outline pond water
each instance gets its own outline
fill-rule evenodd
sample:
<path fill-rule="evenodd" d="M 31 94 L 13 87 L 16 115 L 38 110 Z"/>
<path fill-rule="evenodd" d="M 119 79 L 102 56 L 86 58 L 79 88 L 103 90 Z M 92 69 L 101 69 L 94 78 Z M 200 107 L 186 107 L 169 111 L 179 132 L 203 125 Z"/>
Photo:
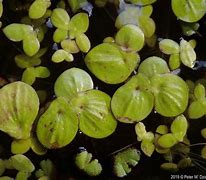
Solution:
<path fill-rule="evenodd" d="M 97 179 L 116 179 L 112 172 L 112 153 L 129 145 L 140 149 L 140 145 L 136 140 L 136 135 L 134 129 L 134 125 L 119 123 L 115 133 L 108 137 L 103 139 L 96 139 L 90 138 L 79 132 L 71 144 L 63 148 L 56 150 L 49 150 L 47 154 L 43 156 L 38 156 L 30 151 L 25 154 L 35 163 L 37 168 L 40 160 L 47 158 L 51 159 L 57 167 L 57 179 L 94 179 L 87 176 L 74 166 L 74 155 L 78 152 L 81 147 L 85 148 L 95 156 L 102 163 L 104 171 L 101 176 L 96 178 Z M 86 70 L 91 76 L 94 82 L 96 88 L 105 92 L 111 96 L 121 84 L 115 85 L 111 85 L 104 83 L 91 74 L 83 61 L 85 54 L 80 53 L 74 56 L 75 61 L 71 63 L 64 62 L 57 64 L 52 63 L 50 59 L 51 55 L 54 51 L 54 45 L 51 38 L 55 28 L 50 28 L 42 44 L 49 47 L 48 51 L 43 57 L 43 65 L 47 66 L 51 71 L 51 75 L 48 79 L 37 80 L 34 85 L 35 89 L 46 90 L 49 94 L 47 102 L 54 98 L 54 94 L 53 85 L 56 79 L 63 71 L 72 67 L 77 67 Z M 102 42 L 105 37 L 112 36 L 116 33 L 116 29 L 114 25 L 119 10 L 112 4 L 108 4 L 103 8 L 98 8 L 93 5 L 92 13 L 90 17 L 90 24 L 88 32 L 86 33 L 91 41 L 92 48 Z M 183 36 L 180 26 L 173 13 L 170 5 L 170 1 L 158 0 L 153 6 L 154 10 L 152 16 L 156 24 L 156 33 L 158 38 L 168 38 L 179 41 Z M 9 81 L 15 80 L 19 80 L 23 71 L 16 66 L 14 62 L 14 56 L 21 52 L 21 43 L 14 43 L 5 38 L 4 34 L 0 32 L 0 76 Z M 148 158 L 142 152 L 140 162 L 125 179 L 134 179 L 145 180 L 154 179 L 161 180 L 170 179 L 170 173 L 160 170 L 159 166 L 164 161 L 163 157 L 156 153 L 153 154 L 152 158 Z M 206 17 L 203 17 L 200 23 L 199 33 L 191 37 L 197 40 L 197 45 L 196 49 L 198 64 L 194 70 L 181 66 L 180 71 L 180 76 L 185 79 L 195 80 L 206 76 Z M 203 140 L 198 133 L 205 124 L 205 118 L 198 120 L 194 120 L 190 122 L 189 137 L 192 143 L 202 142 Z M 20 18 L 27 13 L 24 11 L 12 11 L 9 6 L 10 2 L 4 1 L 5 5 L 5 13 L 7 16 L 2 18 L 3 24 L 8 24 L 19 21 Z M 149 130 L 155 130 L 160 121 L 166 120 L 153 111 L 144 121 Z M 153 48 L 145 47 L 140 53 L 141 59 L 156 55 L 166 59 L 166 56 L 162 54 L 157 46 Z M 1 145 L 6 149 L 6 153 L 2 154 L 3 158 L 11 156 L 10 147 L 11 138 L 0 132 Z M 196 166 L 178 172 L 178 174 L 203 174 L 200 167 Z M 198 155 L 200 151 L 200 147 L 195 147 L 191 149 L 191 158 L 199 159 Z M 23 4 L 27 1 L 18 1 L 13 0 L 12 2 Z M 53 8 L 58 1 L 55 0 L 51 2 Z M 91 10 L 91 6 L 86 9 Z M 205 161 L 202 166 L 206 166 Z M 8 171 L 9 174 L 14 172 Z M 189 37 L 183 37 L 186 39 Z"/>

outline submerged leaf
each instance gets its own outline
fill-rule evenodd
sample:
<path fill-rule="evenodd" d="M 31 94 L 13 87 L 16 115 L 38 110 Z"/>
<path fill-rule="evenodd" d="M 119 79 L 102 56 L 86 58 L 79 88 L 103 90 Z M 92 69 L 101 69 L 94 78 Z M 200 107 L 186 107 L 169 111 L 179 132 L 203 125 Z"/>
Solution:
<path fill-rule="evenodd" d="M 175 172 L 178 171 L 178 167 L 177 164 L 173 163 L 164 163 L 162 164 L 161 164 L 160 168 L 164 170 Z"/>
<path fill-rule="evenodd" d="M 201 134 L 204 139 L 206 139 L 206 128 L 205 128 L 201 130 Z"/>
<path fill-rule="evenodd" d="M 123 177 L 130 173 L 132 169 L 131 170 L 130 166 L 134 166 L 133 167 L 137 165 L 140 159 L 140 155 L 138 151 L 136 149 L 132 148 L 129 148 L 121 152 L 114 156 L 114 164 L 113 168 L 114 174 L 118 177 Z"/>
<path fill-rule="evenodd" d="M 35 174 L 37 178 L 41 178 L 45 177 L 46 179 L 46 180 L 48 179 L 52 179 L 54 176 L 56 172 L 55 166 L 54 165 L 50 159 L 45 159 L 47 160 L 42 160 L 40 163 L 40 165 L 41 169 L 37 170 L 35 173 Z"/>
<path fill-rule="evenodd" d="M 88 151 L 83 151 L 79 153 L 78 153 L 75 158 L 75 163 L 77 167 L 81 170 L 82 170 L 87 174 L 90 176 L 97 176 L 101 173 L 102 169 L 102 167 L 100 163 L 99 163 L 97 159 L 92 160 L 92 154 L 87 152 Z"/>

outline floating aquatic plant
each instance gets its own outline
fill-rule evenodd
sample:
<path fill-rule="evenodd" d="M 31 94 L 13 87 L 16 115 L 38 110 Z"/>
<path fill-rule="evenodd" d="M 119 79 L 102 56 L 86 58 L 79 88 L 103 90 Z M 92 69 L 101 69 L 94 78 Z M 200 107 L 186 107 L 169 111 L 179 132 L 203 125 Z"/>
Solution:
<path fill-rule="evenodd" d="M 206 152 L 205 143 L 193 143 L 197 140 L 191 137 L 191 133 L 196 126 L 188 126 L 205 118 L 206 101 L 205 97 L 206 77 L 199 72 L 206 67 L 204 61 L 204 52 L 200 52 L 204 39 L 204 19 L 206 12 L 206 0 L 172 0 L 164 3 L 170 6 L 172 15 L 164 16 L 168 22 L 175 21 L 174 14 L 177 18 L 175 27 L 161 27 L 161 21 L 154 22 L 163 15 L 156 10 L 160 7 L 152 4 L 161 2 L 156 0 L 97 0 L 93 1 L 81 0 L 61 0 L 57 2 L 48 0 L 21 1 L 15 0 L 6 1 L 0 0 L 0 13 L 2 33 L 1 49 L 3 49 L 1 56 L 8 61 L 1 61 L 0 90 L 0 130 L 9 136 L 3 139 L 1 145 L 6 153 L 2 151 L 2 158 L 8 157 L 0 160 L 0 179 L 14 179 L 10 175 L 10 171 L 15 173 L 15 179 L 20 180 L 31 178 L 46 179 L 61 178 L 62 160 L 69 163 L 69 158 L 73 159 L 78 169 L 88 176 L 98 176 L 110 170 L 104 165 L 108 163 L 108 151 L 117 146 L 116 139 L 122 139 L 121 146 L 125 138 L 124 128 L 132 129 L 136 132 L 128 132 L 128 137 L 137 138 L 133 144 L 109 154 L 113 159 L 113 174 L 118 177 L 123 177 L 130 173 L 140 160 L 140 152 L 133 146 L 137 145 L 146 156 L 153 158 L 155 152 L 162 156 L 161 169 L 176 172 L 184 168 L 195 167 L 205 171 L 205 168 L 200 163 L 205 164 Z M 76 147 L 80 145 L 93 149 L 93 155 L 85 150 L 76 154 Z M 39 165 L 32 159 L 35 152 L 34 157 L 41 156 L 42 160 Z M 206 131 L 203 124 L 199 130 L 205 140 Z M 201 150 L 199 155 L 193 152 L 193 147 L 200 146 Z M 103 144 L 103 154 L 100 150 L 102 146 L 95 148 L 103 143 L 109 143 L 109 147 Z M 63 168 L 71 168 L 70 163 Z M 188 79 L 187 70 L 192 77 Z M 39 168 L 34 174 L 35 166 Z M 8 146 L 6 138 L 10 138 Z M 56 170 L 54 166 L 56 162 L 58 166 Z M 43 79 L 36 81 L 37 77 Z M 4 148 L 11 146 L 10 150 Z M 181 34 L 175 34 L 177 30 Z M 191 121 L 197 118 L 196 122 Z M 15 154 L 7 157 L 11 153 Z M 107 174 L 102 176 L 107 178 Z"/>

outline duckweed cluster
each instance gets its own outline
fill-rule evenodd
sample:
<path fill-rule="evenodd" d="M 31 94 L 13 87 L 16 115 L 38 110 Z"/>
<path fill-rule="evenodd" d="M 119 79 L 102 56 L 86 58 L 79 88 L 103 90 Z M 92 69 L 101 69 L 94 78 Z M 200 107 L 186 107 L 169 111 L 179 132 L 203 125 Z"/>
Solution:
<path fill-rule="evenodd" d="M 205 120 L 206 110 L 206 99 L 205 95 L 206 79 L 205 74 L 201 77 L 189 79 L 181 74 L 185 69 L 195 73 L 197 64 L 206 62 L 199 59 L 200 55 L 196 47 L 202 46 L 198 40 L 206 42 L 206 36 L 199 33 L 199 28 L 205 28 L 206 0 L 171 0 L 168 7 L 180 31 L 177 38 L 168 35 L 162 36 L 158 35 L 159 25 L 155 20 L 155 4 L 162 4 L 161 0 L 90 0 L 61 0 L 57 1 L 43 0 L 26 0 L 22 2 L 15 0 L 8 1 L 0 0 L 0 12 L 2 45 L 10 43 L 17 52 L 8 57 L 12 59 L 7 68 L 17 69 L 17 73 L 1 76 L 2 82 L 0 92 L 0 131 L 8 136 L 10 149 L 2 149 L 10 154 L 0 160 L 0 178 L 21 180 L 30 178 L 41 179 L 59 179 L 62 175 L 60 169 L 61 155 L 67 154 L 72 158 L 72 162 L 65 162 L 73 165 L 75 170 L 81 172 L 83 177 L 87 178 L 90 176 L 123 177 L 136 170 L 144 163 L 141 159 L 148 158 L 153 159 L 158 153 L 162 160 L 158 168 L 178 173 L 181 169 L 194 168 L 205 169 L 199 162 L 205 163 L 206 155 L 206 126 L 205 122 L 199 131 L 190 125 L 195 122 Z M 86 144 L 78 143 L 76 139 L 84 138 L 98 142 L 111 141 L 114 136 L 119 136 L 118 140 L 127 143 L 127 139 L 121 139 L 120 125 L 124 128 L 131 127 L 133 132 L 135 141 L 131 145 L 117 149 L 105 156 L 98 155 L 97 151 Z M 112 13 L 107 14 L 112 18 L 114 32 L 101 40 L 95 40 L 96 28 L 90 26 L 93 16 L 93 10 L 101 11 L 111 7 L 118 12 L 114 17 Z M 195 142 L 189 135 L 190 131 L 203 136 L 203 142 Z M 56 159 L 57 165 L 47 158 L 51 152 L 57 155 Z M 105 161 L 112 167 L 111 174 L 105 171 Z M 201 151 L 196 154 L 192 152 L 192 146 L 198 146 Z M 14 177 L 7 172 L 8 168 L 18 171 Z M 10 18 L 12 13 L 16 13 L 18 17 L 14 20 Z M 196 161 L 194 154 L 202 160 Z M 63 152 L 58 158 L 58 152 Z M 118 143 L 113 140 L 112 144 Z M 40 159 L 37 163 L 35 158 Z M 159 117 L 156 121 L 154 117 Z"/>

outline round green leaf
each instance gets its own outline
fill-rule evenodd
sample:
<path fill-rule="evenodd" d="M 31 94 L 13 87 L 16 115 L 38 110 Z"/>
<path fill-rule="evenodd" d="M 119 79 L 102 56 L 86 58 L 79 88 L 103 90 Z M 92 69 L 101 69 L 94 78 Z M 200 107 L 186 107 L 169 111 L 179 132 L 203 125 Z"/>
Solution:
<path fill-rule="evenodd" d="M 62 49 L 60 49 L 56 51 L 55 52 L 52 56 L 52 61 L 56 63 L 59 63 L 65 60 L 69 62 L 73 61 L 74 59 L 73 60 L 73 55 Z"/>
<path fill-rule="evenodd" d="M 11 152 L 14 154 L 23 154 L 27 152 L 30 148 L 30 143 L 31 145 L 30 138 L 27 139 L 13 140 L 11 144 Z"/>
<path fill-rule="evenodd" d="M 180 42 L 180 57 L 181 61 L 184 65 L 189 67 L 192 68 L 194 67 L 196 59 L 196 54 L 194 50 L 190 44 L 190 43 L 186 41 L 183 38 Z"/>
<path fill-rule="evenodd" d="M 172 9 L 175 15 L 180 19 L 186 22 L 195 22 L 199 20 L 205 15 L 206 11 L 206 1 L 204 0 L 173 0 L 171 1 L 172 5 Z"/>
<path fill-rule="evenodd" d="M 205 98 L 205 88 L 202 84 L 198 83 L 195 87 L 194 90 L 194 94 L 196 99 L 201 100 Z"/>
<path fill-rule="evenodd" d="M 176 144 L 177 142 L 177 141 L 173 134 L 169 133 L 168 134 L 162 135 L 158 140 L 158 144 L 163 148 L 170 148 Z"/>
<path fill-rule="evenodd" d="M 53 35 L 53 38 L 54 42 L 59 43 L 65 39 L 66 39 L 68 35 L 68 31 L 67 30 L 57 29 L 56 29 Z"/>
<path fill-rule="evenodd" d="M 88 4 L 87 0 L 69 0 L 68 2 L 71 8 L 73 13 L 74 13 L 81 8 L 86 6 Z"/>
<path fill-rule="evenodd" d="M 136 54 L 134 54 L 128 58 L 127 55 L 122 52 L 121 51 L 118 47 L 113 44 L 109 43 L 104 43 L 95 47 L 86 55 L 85 62 L 90 71 L 98 78 L 103 81 L 109 84 L 117 84 L 122 82 L 126 80 L 137 65 L 139 61 L 139 56 Z"/>
<path fill-rule="evenodd" d="M 73 98 L 70 103 L 74 110 L 78 116 L 79 122 L 79 127 L 82 132 L 87 135 L 94 138 L 102 138 L 106 137 L 110 135 L 115 131 L 117 124 L 117 123 L 112 114 L 110 110 L 110 102 L 111 98 L 106 94 L 100 91 L 96 90 L 91 90 L 81 93 L 79 93 L 78 96 Z"/>
<path fill-rule="evenodd" d="M 36 137 L 32 136 L 31 135 L 30 142 L 30 146 L 33 152 L 37 154 L 38 155 L 42 155 L 46 154 L 47 150 L 47 149 L 42 146 L 42 144 L 40 144 L 40 143 Z"/>
<path fill-rule="evenodd" d="M 201 133 L 202 137 L 206 139 L 206 128 L 205 128 L 201 130 Z"/>
<path fill-rule="evenodd" d="M 178 141 L 183 141 L 183 139 L 186 134 L 188 128 L 188 124 L 187 120 L 184 115 L 181 115 L 176 118 L 175 119 L 172 123 L 170 128 L 173 135 Z"/>
<path fill-rule="evenodd" d="M 190 119 L 196 119 L 200 118 L 206 114 L 206 100 L 196 100 L 198 101 L 193 101 L 190 105 L 188 109 L 188 114 Z"/>
<path fill-rule="evenodd" d="M 176 116 L 184 112 L 186 108 L 188 103 L 189 93 L 189 89 L 185 81 L 176 75 L 170 74 L 163 74 L 161 75 L 157 75 L 153 76 L 151 80 L 152 88 L 153 93 L 155 97 L 155 108 L 158 113 L 162 115 L 167 117 L 171 117 Z"/>
<path fill-rule="evenodd" d="M 153 153 L 155 149 L 155 147 L 153 143 L 149 141 L 145 140 L 143 140 L 141 144 L 141 149 L 144 153 L 146 155 L 149 157 L 151 157 L 151 156 Z"/>
<path fill-rule="evenodd" d="M 164 39 L 159 42 L 159 47 L 161 51 L 165 54 L 171 55 L 169 54 L 175 54 L 179 53 L 179 44 L 176 42 L 170 39 Z"/>
<path fill-rule="evenodd" d="M 25 139 L 29 137 L 33 122 L 35 119 L 37 115 L 39 108 L 39 101 L 38 96 L 35 91 L 32 87 L 22 82 L 15 82 L 7 85 L 0 89 L 0 100 L 1 98 L 0 105 L 0 130 L 4 132 L 17 139 Z"/>
<path fill-rule="evenodd" d="M 66 10 L 65 10 L 61 8 L 57 8 L 53 10 L 51 17 L 51 21 L 54 26 L 60 29 L 64 30 L 68 30 L 69 28 L 69 24 L 70 18 Z"/>
<path fill-rule="evenodd" d="M 80 35 L 79 33 L 76 37 L 76 43 L 78 47 L 82 52 L 86 53 L 90 50 L 91 46 L 89 38 L 84 34 L 82 32 Z"/>
<path fill-rule="evenodd" d="M 20 24 L 15 23 L 11 24 L 7 26 L 3 29 L 3 31 L 7 38 L 11 40 L 12 41 L 18 42 L 23 40 L 24 39 L 26 34 L 28 34 L 28 33 L 33 31 L 33 30 L 32 26 L 27 25 L 23 24 Z"/>
<path fill-rule="evenodd" d="M 26 55 L 30 56 L 34 56 L 39 50 L 40 48 L 40 44 L 35 34 L 35 32 L 34 34 L 33 32 L 28 34 L 24 37 L 23 42 L 23 49 Z"/>
<path fill-rule="evenodd" d="M 53 149 L 60 148 L 65 146 L 69 144 L 74 138 L 77 132 L 78 128 L 78 120 L 76 115 L 73 111 L 72 108 L 63 97 L 59 97 L 52 102 L 47 110 L 43 113 L 38 122 L 37 127 L 37 136 L 39 140 L 46 148 Z"/>
<path fill-rule="evenodd" d="M 170 55 L 169 62 L 169 66 L 171 70 L 174 70 L 179 68 L 181 63 L 180 56 L 179 52 L 178 54 L 174 54 Z"/>
<path fill-rule="evenodd" d="M 150 16 L 152 13 L 153 9 L 151 5 L 147 5 L 149 6 L 137 7 L 129 7 L 125 9 L 125 10 L 120 13 L 116 19 L 115 24 L 115 28 L 116 26 L 119 30 L 122 26 L 129 24 L 131 24 L 139 26 L 139 17 L 141 16 L 150 17 Z"/>
<path fill-rule="evenodd" d="M 153 108 L 154 102 L 154 98 L 151 92 L 144 90 L 144 87 L 142 87 L 142 83 L 145 86 L 149 86 L 149 80 L 144 75 L 140 74 L 139 74 L 135 76 L 130 80 L 130 81 L 118 89 L 113 95 L 111 105 L 112 111 L 117 120 L 118 120 L 125 123 L 132 123 L 140 121 L 147 117 L 149 115 Z"/>
<path fill-rule="evenodd" d="M 2 16 L 3 12 L 3 0 L 0 0 L 0 18 Z"/>
<path fill-rule="evenodd" d="M 204 146 L 201 151 L 201 154 L 202 158 L 206 159 L 206 146 Z"/>
<path fill-rule="evenodd" d="M 143 32 L 145 36 L 145 37 L 150 38 L 148 37 L 152 37 L 152 36 L 155 32 L 156 27 L 155 23 L 153 19 L 146 16 L 143 16 L 139 17 L 139 26 L 140 28 Z"/>
<path fill-rule="evenodd" d="M 76 53 L 78 53 L 80 51 L 78 46 L 77 45 L 76 41 L 75 40 L 67 39 L 65 41 L 64 39 L 61 43 L 61 47 L 66 51 L 73 54 Z"/>
<path fill-rule="evenodd" d="M 154 76 L 156 74 L 162 74 L 170 72 L 167 64 L 166 61 L 161 58 L 155 56 L 151 56 L 153 57 L 150 57 L 144 60 L 140 65 L 138 69 L 138 72 L 141 73 L 145 74 L 146 76 L 150 78 Z"/>
<path fill-rule="evenodd" d="M 148 5 L 153 3 L 157 1 L 158 0 L 129 0 L 131 3 L 142 6 Z"/>
<path fill-rule="evenodd" d="M 114 43 L 115 41 L 115 39 L 114 38 L 109 36 L 110 37 L 106 37 L 103 41 L 105 43 Z"/>
<path fill-rule="evenodd" d="M 154 140 L 154 132 L 153 134 L 150 130 L 149 132 L 147 132 L 143 138 L 143 140 L 150 142 L 153 142 Z"/>
<path fill-rule="evenodd" d="M 46 78 L 50 76 L 50 72 L 48 68 L 47 67 L 39 66 L 34 69 L 35 73 L 35 76 L 38 78 Z"/>
<path fill-rule="evenodd" d="M 169 132 L 167 131 L 169 131 L 167 126 L 165 125 L 159 125 L 156 130 L 156 133 L 163 134 L 161 135 L 166 134 Z"/>
<path fill-rule="evenodd" d="M 79 13 L 77 14 L 72 17 L 70 22 L 69 23 L 69 30 L 73 32 L 74 34 L 85 33 L 87 30 L 89 26 L 89 18 L 87 14 L 85 13 Z"/>
<path fill-rule="evenodd" d="M 26 172 L 32 172 L 36 169 L 35 168 L 33 164 L 26 156 L 19 154 L 17 155 L 11 156 L 9 160 L 11 161 L 13 168 L 19 171 Z"/>
<path fill-rule="evenodd" d="M 22 75 L 22 79 L 21 80 L 26 83 L 30 85 L 31 85 L 35 82 L 36 78 L 35 68 L 34 67 L 30 67 L 28 68 L 24 71 Z"/>
<path fill-rule="evenodd" d="M 115 37 L 115 39 L 116 43 L 122 47 L 125 51 L 138 51 L 142 49 L 144 45 L 144 35 L 140 28 L 134 25 L 130 24 L 122 27 L 117 33 Z"/>
<path fill-rule="evenodd" d="M 29 17 L 32 19 L 38 19 L 42 17 L 43 17 L 46 12 L 47 8 L 47 4 L 48 5 L 46 0 L 35 0 L 31 5 L 29 8 Z"/>
<path fill-rule="evenodd" d="M 160 168 L 167 171 L 171 171 L 174 172 L 178 171 L 178 167 L 177 164 L 173 163 L 165 163 L 161 164 Z"/>
<path fill-rule="evenodd" d="M 64 71 L 57 79 L 54 86 L 54 90 L 57 97 L 61 97 L 59 96 L 65 97 L 69 100 L 70 100 L 79 93 L 82 92 L 92 89 L 93 89 L 93 82 L 89 74 L 83 70 L 82 70 L 78 68 L 71 68 L 71 69 Z"/>
<path fill-rule="evenodd" d="M 15 179 L 16 180 L 26 180 L 32 175 L 30 174 L 32 173 L 28 172 L 19 171 L 16 176 Z"/>
<path fill-rule="evenodd" d="M 146 134 L 147 132 L 145 126 L 142 122 L 138 122 L 135 126 L 135 131 L 137 136 L 137 140 L 139 141 L 143 141 L 142 140 Z"/>
<path fill-rule="evenodd" d="M 15 57 L 15 61 L 18 67 L 22 68 L 22 69 L 30 67 L 37 66 L 41 64 L 41 59 L 39 58 L 31 57 L 21 54 L 20 55 L 16 55 Z"/>

